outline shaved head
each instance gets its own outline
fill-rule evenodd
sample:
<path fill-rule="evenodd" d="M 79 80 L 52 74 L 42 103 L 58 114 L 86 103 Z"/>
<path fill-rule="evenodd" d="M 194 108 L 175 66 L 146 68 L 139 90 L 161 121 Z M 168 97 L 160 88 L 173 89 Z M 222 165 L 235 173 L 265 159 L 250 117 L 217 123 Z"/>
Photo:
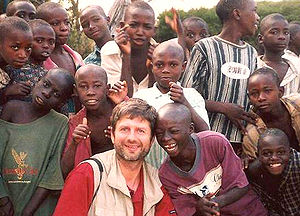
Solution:
<path fill-rule="evenodd" d="M 178 57 L 179 60 L 183 62 L 184 60 L 184 52 L 183 48 L 179 45 L 177 41 L 173 40 L 170 40 L 163 42 L 158 45 L 154 50 L 153 54 L 153 58 L 155 58 L 155 56 L 160 55 L 166 53 L 171 54 L 171 56 L 175 56 Z"/>
<path fill-rule="evenodd" d="M 158 120 L 161 118 L 173 119 L 173 121 L 175 117 L 177 122 L 178 121 L 182 120 L 189 125 L 192 123 L 192 119 L 191 114 L 189 110 L 185 105 L 178 103 L 168 103 L 159 109 L 158 114 Z"/>
<path fill-rule="evenodd" d="M 264 34 L 266 30 L 270 28 L 274 22 L 281 21 L 288 23 L 288 22 L 284 16 L 278 13 L 272 13 L 274 14 L 270 14 L 263 18 L 260 24 L 260 33 L 263 35 Z"/>
<path fill-rule="evenodd" d="M 99 79 L 100 77 L 102 82 L 103 80 L 106 84 L 107 82 L 107 75 L 105 70 L 101 67 L 97 65 L 92 64 L 88 64 L 81 67 L 76 71 L 75 76 L 75 82 L 77 83 L 79 75 L 87 73 L 87 74 L 92 73 L 99 75 Z"/>
<path fill-rule="evenodd" d="M 80 11 L 80 16 L 87 10 L 95 10 L 99 12 L 99 14 L 105 18 L 107 18 L 107 17 L 102 7 L 98 5 L 90 5 L 84 8 Z"/>
<path fill-rule="evenodd" d="M 263 144 L 263 142 L 265 139 L 265 138 L 270 136 L 275 137 L 279 140 L 280 140 L 283 145 L 289 148 L 290 146 L 289 140 L 287 136 L 282 130 L 275 128 L 267 128 L 260 136 L 258 142 L 258 150 L 260 150 Z"/>

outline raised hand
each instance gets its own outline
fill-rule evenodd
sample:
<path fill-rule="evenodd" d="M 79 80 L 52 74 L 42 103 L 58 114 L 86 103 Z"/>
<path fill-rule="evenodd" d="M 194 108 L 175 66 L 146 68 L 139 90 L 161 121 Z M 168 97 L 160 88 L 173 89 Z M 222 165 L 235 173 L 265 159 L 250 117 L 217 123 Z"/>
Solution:
<path fill-rule="evenodd" d="M 171 82 L 169 83 L 170 87 L 170 95 L 171 101 L 172 99 L 175 103 L 176 102 L 186 105 L 187 103 L 187 101 L 183 93 L 183 88 L 174 82 Z"/>
<path fill-rule="evenodd" d="M 166 24 L 168 24 L 170 26 L 173 31 L 177 33 L 177 35 L 181 35 L 182 34 L 183 36 L 183 32 L 184 32 L 182 23 L 180 19 L 180 17 L 176 10 L 173 8 L 172 7 L 171 11 L 173 15 L 173 19 L 169 18 L 171 17 L 165 16 L 165 20 Z"/>
<path fill-rule="evenodd" d="M 6 96 L 26 96 L 31 93 L 31 88 L 30 84 L 29 84 L 25 82 L 17 82 L 19 83 L 14 83 L 10 85 L 8 85 L 5 92 Z"/>
<path fill-rule="evenodd" d="M 128 91 L 128 89 L 126 81 L 119 81 L 113 85 L 109 90 L 108 93 L 108 97 L 116 104 L 118 104 L 122 102 L 126 98 Z"/>
<path fill-rule="evenodd" d="M 91 132 L 88 126 L 87 122 L 87 118 L 83 118 L 83 120 L 82 124 L 77 125 L 77 126 L 74 131 L 72 135 L 73 136 L 73 140 L 75 144 L 79 144 L 82 140 L 87 139 L 91 133 Z"/>
<path fill-rule="evenodd" d="M 125 31 L 129 26 L 127 23 L 125 26 L 121 28 L 117 28 L 116 30 L 117 34 L 115 37 L 115 41 L 118 45 L 122 53 L 125 54 L 130 55 L 131 53 L 131 44 L 129 38 L 129 37 Z"/>
<path fill-rule="evenodd" d="M 13 205 L 10 199 L 6 196 L 7 197 L 0 198 L 0 215 L 7 216 L 13 216 L 14 214 Z"/>

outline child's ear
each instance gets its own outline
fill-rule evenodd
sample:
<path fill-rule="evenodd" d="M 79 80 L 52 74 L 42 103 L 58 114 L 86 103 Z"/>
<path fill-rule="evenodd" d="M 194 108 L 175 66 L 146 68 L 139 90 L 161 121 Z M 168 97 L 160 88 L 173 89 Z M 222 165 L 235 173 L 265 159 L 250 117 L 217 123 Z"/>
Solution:
<path fill-rule="evenodd" d="M 187 64 L 187 61 L 184 61 L 182 65 L 182 72 L 184 72 Z"/>
<path fill-rule="evenodd" d="M 284 94 L 284 88 L 285 87 L 281 86 L 279 88 L 279 97 L 281 98 Z"/>
<path fill-rule="evenodd" d="M 106 95 L 110 94 L 109 93 L 109 89 L 111 88 L 111 85 L 109 84 L 107 84 L 106 89 Z"/>
<path fill-rule="evenodd" d="M 76 89 L 76 84 L 73 84 L 73 94 L 76 96 L 78 96 L 77 87 Z"/>
<path fill-rule="evenodd" d="M 191 123 L 190 125 L 189 132 L 190 134 L 194 133 L 194 123 Z"/>
<path fill-rule="evenodd" d="M 257 39 L 257 40 L 259 44 L 263 44 L 263 35 L 262 34 L 258 34 Z"/>
<path fill-rule="evenodd" d="M 235 9 L 232 11 L 232 15 L 235 20 L 240 20 L 241 14 L 239 9 Z"/>
<path fill-rule="evenodd" d="M 109 22 L 111 21 L 109 16 L 106 17 L 107 24 L 111 23 Z"/>

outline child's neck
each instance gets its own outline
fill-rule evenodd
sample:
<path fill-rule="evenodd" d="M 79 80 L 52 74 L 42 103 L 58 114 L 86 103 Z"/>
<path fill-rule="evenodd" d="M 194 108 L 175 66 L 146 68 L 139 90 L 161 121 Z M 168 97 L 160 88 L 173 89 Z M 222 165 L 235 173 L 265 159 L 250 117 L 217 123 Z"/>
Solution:
<path fill-rule="evenodd" d="M 227 22 L 228 23 L 224 23 L 221 33 L 218 36 L 223 39 L 237 45 L 243 45 L 243 41 L 242 43 L 241 38 L 243 36 L 241 32 L 237 30 L 234 27 L 231 23 Z"/>
<path fill-rule="evenodd" d="M 277 108 L 275 110 L 274 108 L 271 112 L 267 113 L 259 113 L 257 114 L 261 117 L 265 124 L 271 123 L 274 122 L 280 122 L 279 119 L 285 118 L 285 114 L 288 112 L 282 102 L 280 100 L 280 104 L 278 106 L 274 106 Z"/>
<path fill-rule="evenodd" d="M 165 88 L 161 87 L 157 82 L 156 86 L 157 84 L 157 87 L 162 94 L 165 94 L 169 92 L 171 90 L 169 88 Z"/>
<path fill-rule="evenodd" d="M 64 52 L 64 50 L 63 45 L 57 44 L 56 44 L 54 49 L 52 53 L 53 54 L 63 54 Z"/>
<path fill-rule="evenodd" d="M 105 35 L 105 36 L 98 41 L 95 41 L 96 44 L 99 49 L 100 49 L 109 41 L 113 40 L 111 36 L 108 34 Z"/>
<path fill-rule="evenodd" d="M 283 62 L 283 57 L 282 59 L 283 52 L 276 52 L 276 53 L 265 50 L 265 52 L 262 58 L 263 61 L 268 64 L 268 62 L 275 63 L 279 63 Z"/>
<path fill-rule="evenodd" d="M 107 98 L 105 101 L 103 101 L 97 110 L 87 110 L 87 115 L 88 119 L 91 118 L 95 119 L 102 118 L 102 117 L 108 115 L 106 114 L 111 114 L 111 110 L 113 109 L 114 105 L 112 101 Z"/>

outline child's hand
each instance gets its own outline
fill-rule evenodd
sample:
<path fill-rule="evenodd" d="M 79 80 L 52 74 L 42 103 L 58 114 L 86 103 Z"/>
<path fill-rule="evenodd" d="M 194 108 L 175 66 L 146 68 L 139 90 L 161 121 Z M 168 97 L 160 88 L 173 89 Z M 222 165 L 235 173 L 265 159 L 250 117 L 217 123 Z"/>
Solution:
<path fill-rule="evenodd" d="M 208 216 L 220 216 L 218 205 L 218 203 L 211 201 L 206 198 L 200 198 L 196 197 L 198 198 L 196 206 L 196 209 L 197 215 Z"/>
<path fill-rule="evenodd" d="M 180 17 L 176 10 L 173 8 L 172 7 L 171 11 L 173 15 L 173 19 L 169 18 L 171 17 L 165 16 L 165 21 L 177 35 L 183 35 L 183 31 L 184 32 L 182 23 L 180 19 Z"/>
<path fill-rule="evenodd" d="M 74 131 L 72 135 L 73 136 L 73 140 L 75 144 L 79 144 L 82 140 L 88 138 L 91 133 L 91 132 L 87 124 L 87 119 L 85 118 L 83 118 L 83 120 L 82 124 L 77 125 L 77 126 Z"/>
<path fill-rule="evenodd" d="M 0 215 L 9 216 L 13 216 L 14 214 L 13 205 L 10 199 L 6 196 L 7 197 L 0 198 Z"/>
<path fill-rule="evenodd" d="M 150 45 L 148 51 L 146 65 L 146 66 L 148 69 L 151 65 L 153 54 L 154 49 L 160 44 L 158 43 L 150 43 Z"/>
<path fill-rule="evenodd" d="M 104 130 L 105 137 L 110 138 L 111 138 L 111 134 L 112 128 L 111 126 L 108 126 L 107 129 Z"/>
<path fill-rule="evenodd" d="M 185 97 L 183 92 L 183 88 L 174 82 L 171 82 L 169 83 L 170 87 L 170 95 L 171 101 L 172 99 L 175 103 L 176 102 L 186 105 L 187 103 L 187 101 Z"/>
<path fill-rule="evenodd" d="M 121 28 L 117 28 L 116 30 L 117 34 L 115 37 L 115 41 L 118 45 L 122 53 L 129 55 L 131 54 L 131 45 L 129 37 L 125 31 L 128 26 L 129 28 L 129 25 L 127 23 L 125 26 Z"/>
<path fill-rule="evenodd" d="M 244 170 L 247 169 L 248 169 L 249 164 L 255 160 L 255 158 L 249 156 L 244 153 L 242 153 L 241 158 L 242 166 Z"/>
<path fill-rule="evenodd" d="M 27 96 L 31 91 L 31 87 L 28 83 L 24 82 L 17 82 L 19 83 L 14 83 L 10 85 L 8 85 L 5 92 L 6 92 L 6 96 Z"/>
<path fill-rule="evenodd" d="M 118 104 L 122 102 L 126 98 L 128 91 L 127 85 L 126 81 L 118 81 L 118 82 L 114 84 L 115 85 L 111 87 L 108 92 L 108 97 L 116 104 Z"/>

